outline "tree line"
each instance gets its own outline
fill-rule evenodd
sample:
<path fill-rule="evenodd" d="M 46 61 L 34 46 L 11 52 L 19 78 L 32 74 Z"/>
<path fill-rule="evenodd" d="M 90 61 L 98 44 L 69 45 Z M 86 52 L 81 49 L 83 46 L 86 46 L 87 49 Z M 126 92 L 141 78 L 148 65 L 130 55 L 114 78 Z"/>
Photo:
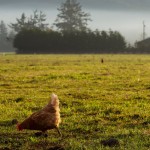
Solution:
<path fill-rule="evenodd" d="M 110 30 L 109 32 L 95 30 L 97 31 L 82 31 L 64 32 L 62 33 L 57 31 L 49 30 L 43 31 L 37 28 L 35 29 L 25 29 L 19 32 L 16 36 L 14 41 L 14 45 L 17 49 L 17 53 L 115 53 L 124 52 L 126 48 L 126 43 L 124 38 L 123 38 L 119 32 Z"/>

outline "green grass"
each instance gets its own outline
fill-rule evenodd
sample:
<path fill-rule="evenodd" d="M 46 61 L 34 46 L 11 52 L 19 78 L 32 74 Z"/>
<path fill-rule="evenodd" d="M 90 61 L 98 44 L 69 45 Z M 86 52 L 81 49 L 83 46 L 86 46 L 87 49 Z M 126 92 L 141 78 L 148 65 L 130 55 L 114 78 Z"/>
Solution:
<path fill-rule="evenodd" d="M 47 150 L 53 147 L 58 146 L 67 150 L 107 150 L 111 149 L 118 150 L 146 150 L 150 149 L 150 81 L 150 55 L 12 55 L 14 54 L 9 55 L 0 55 L 0 149 L 21 150 Z M 20 122 L 24 120 L 27 116 L 40 109 L 47 104 L 51 93 L 56 93 L 60 99 L 60 103 L 62 123 L 60 125 L 60 129 L 63 135 L 61 139 L 55 130 L 50 130 L 48 138 L 34 136 L 35 131 L 17 131 L 15 125 L 12 124 L 12 120 L 16 118 Z M 101 145 L 101 141 L 113 137 L 119 141 L 120 146 L 116 147 L 109 147 Z M 101 58 L 104 58 L 104 64 L 101 63 Z"/>

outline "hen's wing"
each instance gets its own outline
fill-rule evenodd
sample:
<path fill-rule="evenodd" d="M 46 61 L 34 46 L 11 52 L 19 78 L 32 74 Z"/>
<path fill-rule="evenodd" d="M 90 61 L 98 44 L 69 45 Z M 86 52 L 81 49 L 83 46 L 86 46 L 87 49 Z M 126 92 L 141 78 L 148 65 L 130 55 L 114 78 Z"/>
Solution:
<path fill-rule="evenodd" d="M 31 115 L 30 117 L 31 121 L 32 119 L 33 121 L 36 125 L 37 126 L 39 126 L 39 128 L 46 128 L 44 129 L 49 128 L 54 128 L 55 126 L 55 122 L 56 118 L 55 120 L 55 115 L 52 114 L 48 112 L 42 111 L 38 111 L 40 112 L 37 112 Z"/>

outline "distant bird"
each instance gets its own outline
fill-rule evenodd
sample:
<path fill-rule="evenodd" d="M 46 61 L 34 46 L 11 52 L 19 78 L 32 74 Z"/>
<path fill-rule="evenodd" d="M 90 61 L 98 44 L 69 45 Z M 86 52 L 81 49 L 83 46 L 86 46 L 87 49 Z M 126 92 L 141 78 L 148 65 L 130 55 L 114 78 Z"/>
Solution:
<path fill-rule="evenodd" d="M 59 130 L 59 125 L 61 121 L 60 116 L 59 100 L 57 95 L 53 94 L 52 94 L 50 102 L 41 110 L 38 110 L 40 111 L 34 113 L 22 122 L 23 123 L 17 124 L 17 129 L 20 131 L 24 129 L 33 130 L 39 130 L 43 132 L 41 133 L 45 133 L 48 130 L 52 129 L 56 129 L 61 137 L 61 132 Z"/>
<path fill-rule="evenodd" d="M 102 57 L 101 59 L 101 63 L 104 63 L 104 59 Z"/>

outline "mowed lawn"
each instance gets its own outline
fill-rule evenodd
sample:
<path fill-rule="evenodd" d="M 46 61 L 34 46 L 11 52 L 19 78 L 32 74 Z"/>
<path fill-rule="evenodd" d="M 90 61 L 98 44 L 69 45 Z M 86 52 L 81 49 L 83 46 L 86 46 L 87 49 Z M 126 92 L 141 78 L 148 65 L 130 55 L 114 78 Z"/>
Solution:
<path fill-rule="evenodd" d="M 79 150 L 107 150 L 111 149 L 118 150 L 150 150 L 150 55 L 12 55 L 5 54 L 7 55 L 0 55 L 0 149 L 15 150 L 48 150 L 52 149 Z M 62 121 L 60 125 L 60 129 L 62 133 L 62 139 L 58 134 L 56 130 L 48 130 L 49 136 L 47 137 L 36 137 L 35 135 L 36 131 L 29 131 L 25 130 L 20 132 L 16 130 L 15 120 L 20 122 L 34 112 L 39 110 L 48 103 L 51 93 L 57 94 L 60 100 L 61 117 Z M 104 140 L 108 140 L 113 139 L 117 140 L 117 145 L 112 145 L 104 144 Z M 103 59 L 103 64 L 101 61 Z"/>

